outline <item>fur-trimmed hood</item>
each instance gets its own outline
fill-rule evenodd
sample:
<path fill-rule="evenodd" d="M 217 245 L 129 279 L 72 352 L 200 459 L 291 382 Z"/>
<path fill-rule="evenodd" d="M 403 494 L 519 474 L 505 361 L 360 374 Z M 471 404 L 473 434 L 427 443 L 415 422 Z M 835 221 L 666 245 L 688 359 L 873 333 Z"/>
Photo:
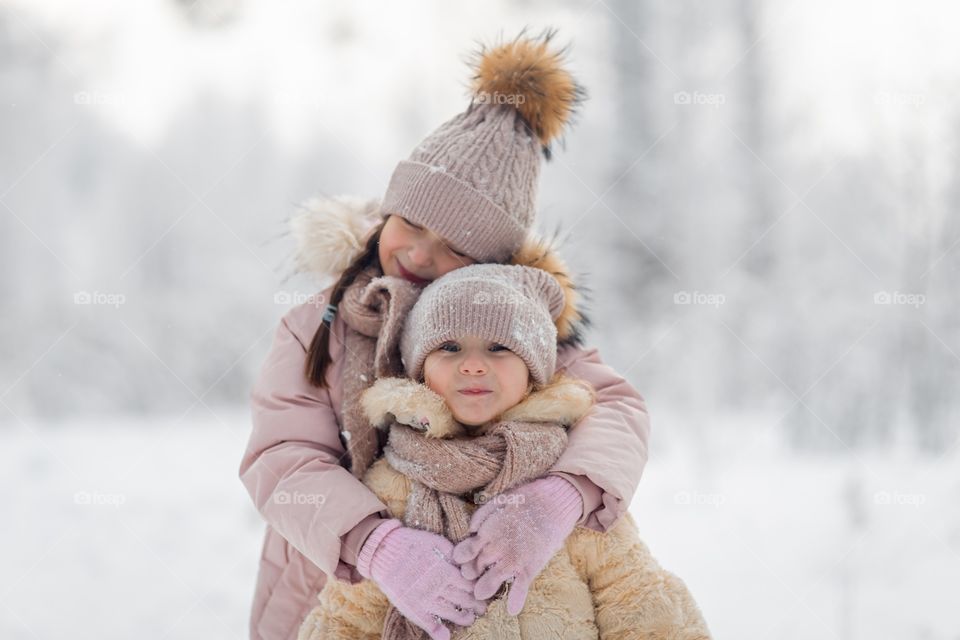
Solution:
<path fill-rule="evenodd" d="M 394 421 L 424 431 L 428 437 L 445 438 L 466 434 L 467 428 L 457 422 L 442 397 L 425 385 L 406 378 L 381 378 L 362 394 L 361 403 L 364 412 L 371 425 L 387 429 Z M 594 402 L 595 393 L 588 383 L 558 374 L 544 387 L 530 393 L 525 399 L 496 418 L 492 422 L 513 421 L 517 422 L 556 423 L 566 427 L 575 424 L 587 413 Z M 473 433 L 478 436 L 483 430 Z"/>
<path fill-rule="evenodd" d="M 351 196 L 321 196 L 306 200 L 289 222 L 296 243 L 295 263 L 297 271 L 320 277 L 338 277 L 362 251 L 368 238 L 386 217 L 381 210 L 377 199 L 364 199 Z M 542 269 L 552 274 L 563 288 L 565 302 L 563 310 L 555 321 L 559 344 L 580 344 L 589 322 L 582 297 L 568 267 L 560 256 L 555 242 L 542 238 L 530 236 L 511 258 L 510 263 Z"/>

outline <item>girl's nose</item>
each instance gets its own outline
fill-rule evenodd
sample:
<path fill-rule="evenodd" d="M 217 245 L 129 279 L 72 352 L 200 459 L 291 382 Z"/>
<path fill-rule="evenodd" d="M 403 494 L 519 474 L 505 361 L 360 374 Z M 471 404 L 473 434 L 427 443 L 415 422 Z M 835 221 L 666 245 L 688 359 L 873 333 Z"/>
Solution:
<path fill-rule="evenodd" d="M 483 359 L 474 356 L 470 356 L 463 359 L 460 365 L 460 372 L 466 375 L 480 375 L 485 374 L 487 369 L 483 360 Z"/>
<path fill-rule="evenodd" d="M 431 259 L 431 253 L 429 248 L 424 243 L 416 242 L 412 247 L 408 253 L 408 257 L 412 265 L 423 268 L 429 266 Z"/>

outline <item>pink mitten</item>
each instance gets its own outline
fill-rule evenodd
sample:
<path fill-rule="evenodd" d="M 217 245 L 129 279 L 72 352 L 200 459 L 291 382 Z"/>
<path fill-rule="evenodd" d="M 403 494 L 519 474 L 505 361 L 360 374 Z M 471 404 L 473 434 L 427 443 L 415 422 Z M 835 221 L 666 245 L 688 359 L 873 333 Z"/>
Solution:
<path fill-rule="evenodd" d="M 486 605 L 474 596 L 474 581 L 463 577 L 458 566 L 451 561 L 452 543 L 443 536 L 403 526 L 401 520 L 393 519 L 380 525 L 368 536 L 358 556 L 357 570 L 361 575 L 374 581 L 400 613 L 427 632 L 433 640 L 449 640 L 451 634 L 439 618 L 464 626 L 470 626 L 476 617 L 484 613 Z"/>
<path fill-rule="evenodd" d="M 461 541 L 453 550 L 453 560 L 460 564 L 463 577 L 477 580 L 474 593 L 477 599 L 486 600 L 492 597 L 504 582 L 513 582 L 507 602 L 507 610 L 510 615 L 516 615 L 522 610 L 530 585 L 554 554 L 560 549 L 582 515 L 583 503 L 579 490 L 565 479 L 558 476 L 547 476 L 503 493 L 476 511 L 472 517 L 470 531 L 477 534 Z"/>

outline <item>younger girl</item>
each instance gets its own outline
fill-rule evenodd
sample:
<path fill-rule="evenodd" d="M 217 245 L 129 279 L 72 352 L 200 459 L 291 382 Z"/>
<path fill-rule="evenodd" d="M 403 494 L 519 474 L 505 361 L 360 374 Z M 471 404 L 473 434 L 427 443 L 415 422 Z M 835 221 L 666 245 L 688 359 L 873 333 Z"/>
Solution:
<path fill-rule="evenodd" d="M 406 536 L 404 526 L 441 535 L 458 544 L 453 550 L 436 545 L 434 553 L 420 557 L 418 575 L 400 588 L 379 590 L 372 582 L 327 584 L 316 607 L 301 626 L 300 640 L 413 640 L 423 637 L 422 628 L 435 640 L 451 637 L 448 629 L 430 614 L 430 603 L 441 618 L 469 628 L 454 628 L 453 638 L 519 640 L 709 638 L 706 626 L 683 581 L 660 568 L 638 536 L 629 513 L 604 534 L 583 528 L 514 550 L 499 544 L 480 549 L 479 532 L 499 537 L 505 527 L 523 532 L 551 526 L 563 532 L 579 518 L 581 509 L 574 489 L 565 479 L 543 478 L 568 442 L 565 429 L 585 415 L 594 401 L 589 385 L 554 373 L 558 327 L 554 323 L 567 305 L 561 284 L 544 270 L 516 265 L 474 265 L 450 272 L 427 287 L 407 317 L 400 344 L 407 378 L 382 378 L 364 393 L 362 403 L 367 419 L 390 432 L 384 455 L 365 473 L 363 481 L 388 506 L 391 518 L 370 534 L 359 555 L 359 573 L 375 580 L 396 561 L 390 541 Z M 564 506 L 555 514 L 525 508 L 513 489 L 529 481 L 547 486 Z M 547 566 L 536 577 L 502 573 L 515 553 L 542 557 Z M 473 509 L 487 503 L 505 517 L 499 524 Z M 427 586 L 435 579 L 448 581 L 450 589 L 436 597 Z M 510 584 L 509 597 L 486 603 L 504 581 Z M 371 289 L 386 285 L 387 276 L 370 282 Z M 476 588 L 457 577 L 477 580 Z M 524 577 L 535 578 L 528 592 Z"/>

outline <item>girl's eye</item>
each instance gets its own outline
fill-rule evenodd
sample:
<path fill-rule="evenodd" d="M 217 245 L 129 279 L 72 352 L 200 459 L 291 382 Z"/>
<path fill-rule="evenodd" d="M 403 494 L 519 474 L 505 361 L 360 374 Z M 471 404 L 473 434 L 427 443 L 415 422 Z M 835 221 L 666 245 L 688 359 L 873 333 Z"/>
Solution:
<path fill-rule="evenodd" d="M 454 353 L 459 351 L 459 346 L 455 343 L 451 342 L 447 342 L 438 347 L 438 350 Z"/>
<path fill-rule="evenodd" d="M 490 351 L 509 351 L 511 350 L 507 347 L 503 345 L 496 343 L 495 343 L 490 346 Z"/>
<path fill-rule="evenodd" d="M 444 243 L 444 246 L 448 253 L 456 257 L 461 258 L 467 258 L 467 256 L 459 251 L 458 251 L 448 244 Z"/>

